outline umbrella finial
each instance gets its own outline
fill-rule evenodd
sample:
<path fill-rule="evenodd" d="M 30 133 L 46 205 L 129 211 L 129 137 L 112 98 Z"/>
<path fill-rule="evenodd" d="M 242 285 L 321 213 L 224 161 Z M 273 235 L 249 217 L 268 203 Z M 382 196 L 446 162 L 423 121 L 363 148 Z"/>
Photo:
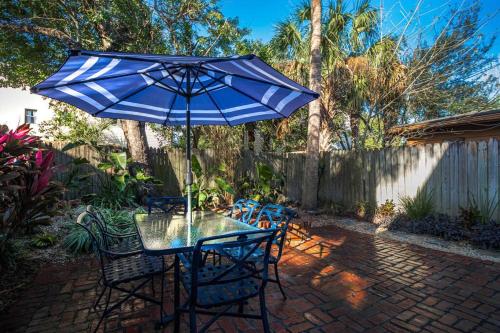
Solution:
<path fill-rule="evenodd" d="M 72 49 L 68 51 L 70 57 L 71 56 L 80 56 L 81 54 L 81 50 L 77 49 Z"/>

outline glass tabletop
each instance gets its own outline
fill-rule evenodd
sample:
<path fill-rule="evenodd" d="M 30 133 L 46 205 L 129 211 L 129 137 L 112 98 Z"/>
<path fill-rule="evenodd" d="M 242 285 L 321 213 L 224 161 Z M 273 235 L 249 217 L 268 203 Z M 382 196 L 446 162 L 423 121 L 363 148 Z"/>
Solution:
<path fill-rule="evenodd" d="M 193 213 L 193 222 L 189 224 L 186 215 L 157 213 L 153 214 L 136 214 L 135 219 L 137 227 L 144 249 L 147 254 L 154 255 L 169 254 L 182 252 L 193 248 L 199 239 L 212 236 L 248 231 L 253 231 L 258 230 L 257 228 L 228 217 L 209 211 L 198 211 Z"/>

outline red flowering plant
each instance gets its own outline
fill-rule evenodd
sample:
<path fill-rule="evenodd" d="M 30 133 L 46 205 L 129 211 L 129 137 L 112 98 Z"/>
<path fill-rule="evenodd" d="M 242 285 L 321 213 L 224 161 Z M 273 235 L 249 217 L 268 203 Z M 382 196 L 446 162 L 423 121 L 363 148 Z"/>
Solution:
<path fill-rule="evenodd" d="M 57 202 L 61 196 L 62 188 L 58 183 L 52 180 L 54 169 L 54 152 L 41 150 L 41 143 L 39 138 L 29 134 L 30 130 L 29 125 L 25 124 L 14 130 L 3 129 L 0 133 L 0 255 L 5 242 L 18 232 L 31 232 L 35 226 L 49 223 Z"/>

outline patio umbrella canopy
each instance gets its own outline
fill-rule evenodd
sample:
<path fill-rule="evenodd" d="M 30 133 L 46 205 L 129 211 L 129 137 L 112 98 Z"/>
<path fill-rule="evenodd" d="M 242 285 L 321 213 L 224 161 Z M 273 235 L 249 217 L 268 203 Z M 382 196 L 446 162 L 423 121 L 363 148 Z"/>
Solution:
<path fill-rule="evenodd" d="M 57 72 L 44 81 L 32 88 L 32 92 L 73 105 L 97 117 L 134 120 L 161 124 L 166 126 L 185 125 L 187 133 L 187 167 L 186 182 L 188 193 L 188 211 L 191 218 L 191 187 L 192 181 L 190 131 L 191 125 L 226 125 L 233 126 L 249 122 L 288 117 L 293 112 L 318 97 L 318 94 L 289 79 L 254 55 L 215 58 L 209 57 L 174 56 L 77 50 L 71 52 L 67 60 Z"/>

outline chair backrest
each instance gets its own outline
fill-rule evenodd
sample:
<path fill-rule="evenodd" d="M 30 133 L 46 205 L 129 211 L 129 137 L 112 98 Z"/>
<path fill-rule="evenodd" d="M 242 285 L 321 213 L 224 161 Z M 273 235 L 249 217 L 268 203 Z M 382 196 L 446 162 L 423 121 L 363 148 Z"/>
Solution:
<path fill-rule="evenodd" d="M 238 199 L 233 205 L 230 211 L 230 215 L 228 216 L 235 218 L 238 214 L 237 219 L 240 221 L 247 224 L 250 224 L 254 213 L 260 206 L 260 203 L 254 200 L 248 199 Z"/>
<path fill-rule="evenodd" d="M 104 265 L 108 262 L 112 261 L 121 257 L 124 257 L 136 254 L 136 251 L 126 252 L 115 252 L 109 249 L 109 241 L 118 241 L 117 239 L 113 239 L 113 235 L 105 235 L 99 222 L 95 216 L 87 212 L 83 212 L 78 216 L 77 220 L 77 224 L 86 230 L 90 237 L 92 241 L 95 252 L 99 260 L 101 267 L 103 278 L 105 279 L 104 269 Z"/>
<path fill-rule="evenodd" d="M 174 213 L 177 208 L 182 208 L 185 215 L 187 212 L 187 199 L 184 197 L 171 196 L 167 196 L 153 197 L 148 195 L 147 200 L 148 214 L 151 214 L 152 208 L 158 208 L 162 210 L 166 214 Z"/>
<path fill-rule="evenodd" d="M 286 234 L 288 230 L 289 224 L 293 218 L 297 216 L 297 213 L 293 210 L 283 206 L 276 204 L 266 204 L 260 211 L 255 222 L 255 225 L 258 225 L 264 221 L 269 223 L 269 228 L 278 230 L 272 243 L 277 246 L 278 253 L 276 255 L 276 259 L 279 261 L 281 257 L 283 249 L 286 239 Z"/>
<path fill-rule="evenodd" d="M 90 237 L 92 242 L 94 251 L 99 259 L 102 270 L 104 266 L 105 255 L 103 252 L 107 247 L 104 236 L 103 236 L 101 227 L 95 216 L 94 216 L 86 211 L 80 214 L 77 219 L 77 225 L 85 229 Z"/>
<path fill-rule="evenodd" d="M 107 222 L 100 210 L 97 209 L 91 205 L 86 206 L 86 211 L 90 219 L 94 222 L 96 227 L 99 228 L 99 236 L 100 236 L 104 246 L 107 250 L 111 246 L 114 240 L 112 238 L 109 233 Z"/>
<path fill-rule="evenodd" d="M 277 230 L 270 229 L 259 230 L 220 235 L 199 239 L 197 242 L 192 255 L 191 268 L 191 293 L 192 301 L 196 302 L 197 298 L 197 288 L 209 285 L 219 285 L 228 283 L 243 282 L 243 280 L 253 277 L 260 276 L 261 280 L 260 288 L 264 288 L 268 280 L 268 268 L 270 249 Z M 222 265 L 220 270 L 211 277 L 199 279 L 199 270 L 203 267 L 203 256 L 206 251 L 215 251 L 223 255 L 228 264 Z M 248 259 L 260 248 L 264 248 L 264 254 L 259 256 L 260 262 L 249 264 Z"/>

